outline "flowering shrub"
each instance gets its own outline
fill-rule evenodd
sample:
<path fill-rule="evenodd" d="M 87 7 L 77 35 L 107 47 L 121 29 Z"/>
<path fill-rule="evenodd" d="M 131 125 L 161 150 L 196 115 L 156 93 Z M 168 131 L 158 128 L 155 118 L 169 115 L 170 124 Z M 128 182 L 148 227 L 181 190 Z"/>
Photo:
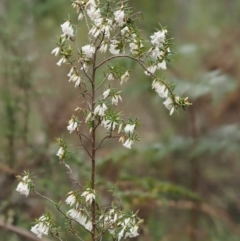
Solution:
<path fill-rule="evenodd" d="M 89 42 L 79 48 L 76 31 L 77 29 L 70 19 L 61 25 L 62 33 L 56 46 L 51 53 L 60 58 L 57 63 L 58 67 L 64 64 L 69 65 L 68 81 L 74 83 L 74 87 L 78 88 L 84 104 L 76 109 L 76 114 L 72 115 L 68 123 L 67 130 L 78 135 L 82 146 L 90 158 L 92 168 L 90 185 L 74 191 L 69 192 L 65 202 L 71 208 L 66 213 L 53 201 L 37 192 L 35 188 L 29 173 L 25 173 L 23 177 L 19 176 L 20 182 L 16 190 L 26 196 L 31 191 L 52 202 L 71 225 L 71 233 L 77 235 L 72 226 L 74 222 L 78 224 L 91 235 L 92 240 L 101 240 L 104 233 L 108 233 L 115 240 L 119 240 L 136 237 L 138 233 L 139 226 L 142 221 L 136 214 L 123 211 L 120 206 L 113 202 L 110 207 L 101 207 L 95 183 L 96 171 L 96 153 L 104 141 L 110 138 L 118 138 L 125 148 L 132 148 L 133 143 L 140 140 L 136 131 L 139 126 L 138 118 L 123 120 L 117 107 L 119 102 L 124 101 L 121 95 L 120 86 L 126 83 L 135 76 L 130 76 L 130 71 L 118 65 L 113 65 L 112 60 L 121 58 L 130 59 L 140 65 L 147 78 L 152 78 L 152 87 L 164 101 L 163 103 L 172 115 L 175 109 L 181 107 L 185 109 L 189 104 L 187 98 L 181 98 L 173 93 L 174 86 L 161 78 L 158 72 L 167 68 L 167 63 L 171 54 L 170 45 L 166 28 L 157 30 L 147 41 L 141 37 L 141 32 L 134 23 L 140 13 L 133 13 L 132 9 L 127 5 L 126 1 L 114 4 L 110 2 L 105 3 L 95 0 L 75 0 L 72 4 L 78 15 L 78 20 L 86 22 Z M 60 239 L 54 220 L 49 213 L 40 217 L 31 231 L 39 237 L 50 234 Z M 69 170 L 72 170 L 66 162 L 68 154 L 68 146 L 62 138 L 58 138 L 59 150 L 56 154 Z M 96 137 L 98 128 L 106 128 L 106 135 L 98 144 Z M 89 136 L 80 132 L 80 124 L 88 130 Z M 84 141 L 89 142 L 91 149 L 87 148 Z M 100 80 L 95 77 L 104 76 Z M 99 75 L 100 71 L 104 75 Z"/>

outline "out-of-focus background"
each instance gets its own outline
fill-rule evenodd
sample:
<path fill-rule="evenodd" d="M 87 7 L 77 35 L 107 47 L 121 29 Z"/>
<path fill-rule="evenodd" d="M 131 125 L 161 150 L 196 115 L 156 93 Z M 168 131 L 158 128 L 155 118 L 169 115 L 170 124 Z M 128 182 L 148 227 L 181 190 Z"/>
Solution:
<path fill-rule="evenodd" d="M 180 95 L 187 95 L 193 104 L 186 112 L 180 111 L 175 113 L 170 117 L 161 100 L 151 88 L 151 80 L 140 73 L 135 65 L 131 66 L 131 79 L 124 89 L 124 111 L 132 116 L 139 115 L 142 125 L 140 135 L 143 141 L 135 144 L 132 150 L 127 150 L 117 143 L 106 142 L 98 155 L 98 178 L 105 202 L 111 201 L 111 195 L 105 191 L 113 185 L 125 209 L 139 210 L 139 216 L 145 220 L 138 240 L 153 241 L 198 241 L 202 240 L 217 241 L 236 241 L 240 240 L 240 118 L 240 13 L 240 0 L 225 0 L 211 1 L 207 0 L 189 1 L 180 0 L 164 1 L 155 0 L 147 1 L 130 1 L 130 5 L 137 11 L 143 11 L 144 19 L 138 23 L 143 30 L 146 38 L 158 28 L 160 23 L 168 28 L 170 36 L 174 38 L 172 48 L 174 55 L 167 71 L 162 73 L 168 81 L 177 83 L 176 92 Z M 79 181 L 84 183 L 89 178 L 89 165 L 87 157 L 79 147 L 77 137 L 68 133 L 65 126 L 79 102 L 78 93 L 67 80 L 68 67 L 56 67 L 57 59 L 50 54 L 61 31 L 60 26 L 73 12 L 69 0 L 26 0 L 18 1 L 1 0 L 0 5 L 0 176 L 0 228 L 1 240 L 16 241 L 29 240 L 22 232 L 30 229 L 35 218 L 39 217 L 46 209 L 55 213 L 57 219 L 61 217 L 50 204 L 33 195 L 26 198 L 15 191 L 17 184 L 16 176 L 26 170 L 34 173 L 37 190 L 57 201 L 66 199 L 66 193 L 75 188 L 67 176 L 65 167 L 60 165 L 56 153 L 58 147 L 54 138 L 63 136 L 71 144 L 72 155 L 68 163 L 75 170 L 74 174 Z M 86 40 L 86 29 L 82 23 L 78 33 L 78 41 Z M 65 240 L 76 240 L 72 235 Z"/>

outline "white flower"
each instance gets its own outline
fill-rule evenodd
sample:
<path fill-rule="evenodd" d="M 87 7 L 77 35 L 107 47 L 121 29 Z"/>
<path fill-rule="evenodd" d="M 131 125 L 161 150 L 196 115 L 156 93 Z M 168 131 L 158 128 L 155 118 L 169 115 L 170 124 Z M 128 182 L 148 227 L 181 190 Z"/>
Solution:
<path fill-rule="evenodd" d="M 81 79 L 79 75 L 75 83 L 75 88 L 79 86 L 81 82 Z"/>
<path fill-rule="evenodd" d="M 50 227 L 50 224 L 47 217 L 43 216 L 42 215 L 39 219 L 37 224 L 31 228 L 31 232 L 35 233 L 38 236 L 36 237 L 42 238 L 43 233 L 44 235 L 48 235 Z"/>
<path fill-rule="evenodd" d="M 118 25 L 121 27 L 124 25 L 124 11 L 122 10 L 116 10 L 118 11 L 114 12 L 114 18 Z"/>
<path fill-rule="evenodd" d="M 68 21 L 67 21 L 61 25 L 62 30 L 63 34 L 62 36 L 66 37 L 67 38 L 73 37 L 74 36 L 73 31 L 73 29 L 71 23 Z"/>
<path fill-rule="evenodd" d="M 157 68 L 160 69 L 166 70 L 164 69 L 168 68 L 166 66 L 166 62 L 164 59 L 162 62 L 157 64 Z"/>
<path fill-rule="evenodd" d="M 109 96 L 111 89 L 106 89 L 108 90 L 104 91 L 103 95 L 104 99 L 104 100 Z"/>
<path fill-rule="evenodd" d="M 85 123 L 86 123 L 91 119 L 92 115 L 92 113 L 90 111 L 86 118 Z"/>
<path fill-rule="evenodd" d="M 67 213 L 71 218 L 75 220 L 88 230 L 91 231 L 92 231 L 92 225 L 91 221 L 88 221 L 86 216 L 85 216 L 81 210 L 79 211 L 75 209 L 72 209 L 67 212 Z"/>
<path fill-rule="evenodd" d="M 106 120 L 103 120 L 101 124 L 108 130 L 112 130 L 113 131 L 116 127 L 118 124 L 118 123 L 109 119 L 104 119 Z"/>
<path fill-rule="evenodd" d="M 71 121 L 70 119 L 68 123 L 69 125 L 67 127 L 67 131 L 68 129 L 70 133 L 71 133 L 76 129 L 78 124 L 77 121 L 75 121 L 72 117 Z"/>
<path fill-rule="evenodd" d="M 91 30 L 90 28 L 89 34 L 90 34 L 95 38 L 97 38 L 101 32 L 101 30 L 95 26 L 93 26 Z"/>
<path fill-rule="evenodd" d="M 80 76 L 75 73 L 73 73 L 69 79 L 68 81 L 71 82 L 71 81 L 74 82 L 78 81 L 80 78 Z"/>
<path fill-rule="evenodd" d="M 68 205 L 73 206 L 73 205 L 78 206 L 79 203 L 78 202 L 74 193 L 73 192 L 69 192 L 70 195 L 69 195 L 65 201 Z"/>
<path fill-rule="evenodd" d="M 130 31 L 128 27 L 129 26 L 125 26 L 122 30 L 121 28 L 121 34 L 127 36 L 129 35 L 129 31 Z"/>
<path fill-rule="evenodd" d="M 92 58 L 92 57 L 95 52 L 95 47 L 92 45 L 87 45 L 82 47 L 82 51 L 86 56 L 88 58 Z"/>
<path fill-rule="evenodd" d="M 78 20 L 82 20 L 84 16 L 82 12 L 80 12 L 78 16 Z"/>
<path fill-rule="evenodd" d="M 62 159 L 64 157 L 65 151 L 63 147 L 60 147 L 56 155 L 60 158 L 58 159 Z"/>
<path fill-rule="evenodd" d="M 170 115 L 172 115 L 174 111 L 173 101 L 172 101 L 171 97 L 169 97 L 166 99 L 167 100 L 163 102 L 163 103 L 168 110 L 170 110 Z"/>
<path fill-rule="evenodd" d="M 96 21 L 97 19 L 101 18 L 100 9 L 94 8 L 96 7 L 91 7 L 91 8 L 87 10 L 87 13 L 89 17 L 92 21 Z"/>
<path fill-rule="evenodd" d="M 16 189 L 16 191 L 17 191 L 21 194 L 27 196 L 28 196 L 28 195 L 30 191 L 29 184 L 31 181 L 31 180 L 27 174 L 26 176 L 24 176 L 18 185 Z"/>
<path fill-rule="evenodd" d="M 117 93 L 112 96 L 112 100 L 110 101 L 112 101 L 112 105 L 117 105 L 119 100 L 122 101 L 122 97 L 118 94 Z"/>
<path fill-rule="evenodd" d="M 127 124 L 124 129 L 125 133 L 133 133 L 133 132 L 135 128 L 135 124 Z"/>
<path fill-rule="evenodd" d="M 98 5 L 96 3 L 95 0 L 88 0 L 86 4 L 86 6 L 95 7 Z"/>
<path fill-rule="evenodd" d="M 111 54 L 116 55 L 120 54 L 120 50 L 118 46 L 119 45 L 119 41 L 115 40 L 112 40 L 110 44 L 109 51 Z"/>
<path fill-rule="evenodd" d="M 107 50 L 108 46 L 106 42 L 102 42 L 102 43 L 99 50 L 101 53 L 105 53 Z"/>
<path fill-rule="evenodd" d="M 89 68 L 89 65 L 87 63 L 83 63 L 83 66 L 82 64 L 81 70 L 85 71 L 83 72 L 88 72 Z"/>
<path fill-rule="evenodd" d="M 57 47 L 53 49 L 51 53 L 52 55 L 53 53 L 56 57 L 58 55 L 61 49 L 59 48 L 61 47 Z"/>
<path fill-rule="evenodd" d="M 136 225 L 132 227 L 131 227 L 129 231 L 129 233 L 127 233 L 127 235 L 130 239 L 131 238 L 135 237 L 139 235 L 138 230 L 138 226 Z"/>
<path fill-rule="evenodd" d="M 69 77 L 71 77 L 74 71 L 74 67 L 72 67 L 67 75 Z M 70 81 L 70 80 L 69 79 L 69 81 Z"/>
<path fill-rule="evenodd" d="M 165 41 L 165 35 L 167 32 L 167 30 L 164 30 L 156 32 L 151 36 L 150 35 L 151 41 L 151 43 L 156 46 L 161 47 Z"/>
<path fill-rule="evenodd" d="M 67 214 L 72 218 L 78 222 L 84 227 L 88 230 L 91 231 L 92 229 L 92 225 L 91 221 L 87 221 L 87 219 L 85 215 L 80 211 L 74 209 L 70 209 L 72 210 L 69 210 Z"/>
<path fill-rule="evenodd" d="M 61 64 L 66 62 L 67 59 L 64 57 L 62 57 L 56 64 L 59 66 L 61 66 Z"/>
<path fill-rule="evenodd" d="M 106 105 L 103 103 L 100 104 L 96 107 L 94 111 L 94 115 L 104 116 L 105 115 L 105 111 L 108 109 Z"/>
<path fill-rule="evenodd" d="M 165 85 L 162 84 L 158 81 L 154 80 L 152 84 L 152 88 L 155 89 L 155 90 L 159 95 L 161 98 L 167 98 L 168 96 L 168 90 Z"/>
<path fill-rule="evenodd" d="M 126 71 L 121 77 L 120 85 L 121 84 L 122 86 L 123 83 L 128 81 L 130 76 L 128 71 Z"/>
<path fill-rule="evenodd" d="M 114 80 L 115 79 L 113 73 L 110 73 L 107 78 L 109 81 Z"/>
<path fill-rule="evenodd" d="M 155 59 L 160 58 L 161 58 L 161 57 L 163 53 L 159 48 L 160 47 L 155 47 L 153 48 L 152 48 L 150 52 L 152 57 Z"/>
<path fill-rule="evenodd" d="M 123 144 L 123 146 L 129 149 L 131 149 L 132 143 L 133 145 L 133 140 L 129 138 L 129 139 L 126 140 Z"/>
<path fill-rule="evenodd" d="M 86 191 L 83 192 L 81 196 L 85 197 L 86 201 L 86 204 L 87 202 L 90 206 L 92 203 L 94 199 L 95 201 L 95 190 L 93 190 L 89 188 L 87 188 Z"/>
<path fill-rule="evenodd" d="M 157 66 L 156 65 L 152 65 L 147 68 L 147 71 L 143 72 L 147 75 L 154 74 L 157 68 Z"/>

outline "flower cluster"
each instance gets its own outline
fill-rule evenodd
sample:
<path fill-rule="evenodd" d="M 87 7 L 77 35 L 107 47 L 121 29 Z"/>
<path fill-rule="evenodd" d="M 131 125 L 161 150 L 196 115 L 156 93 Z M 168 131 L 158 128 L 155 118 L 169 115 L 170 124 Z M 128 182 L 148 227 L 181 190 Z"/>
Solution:
<path fill-rule="evenodd" d="M 112 235 L 119 241 L 123 239 L 131 238 L 135 237 L 139 235 L 138 231 L 140 223 L 143 222 L 135 215 L 137 214 L 128 214 L 118 210 L 116 210 L 112 208 L 105 214 L 100 216 L 99 219 L 100 223 L 102 226 L 102 228 L 108 230 L 111 235 Z"/>
<path fill-rule="evenodd" d="M 86 214 L 83 209 L 77 209 L 73 208 L 75 209 L 70 209 L 67 213 L 72 219 L 76 221 L 83 226 L 86 230 L 91 231 L 92 231 L 92 224 L 91 220 L 88 219 L 90 218 L 87 218 Z"/>
<path fill-rule="evenodd" d="M 86 191 L 83 192 L 81 196 L 84 197 L 87 204 L 90 205 L 92 204 L 93 200 L 95 200 L 95 190 L 90 189 L 92 188 L 87 188 Z"/>
<path fill-rule="evenodd" d="M 29 173 L 25 173 L 25 175 L 23 177 L 19 176 L 16 177 L 20 180 L 20 182 L 17 187 L 16 190 L 17 191 L 21 194 L 27 196 L 29 195 L 30 190 L 32 186 L 32 181 L 30 177 Z"/>
<path fill-rule="evenodd" d="M 42 238 L 42 235 L 48 235 L 49 231 L 51 227 L 50 217 L 48 215 L 44 215 L 42 216 L 36 221 L 36 225 L 31 228 L 31 231 L 37 235 L 37 237 Z"/>

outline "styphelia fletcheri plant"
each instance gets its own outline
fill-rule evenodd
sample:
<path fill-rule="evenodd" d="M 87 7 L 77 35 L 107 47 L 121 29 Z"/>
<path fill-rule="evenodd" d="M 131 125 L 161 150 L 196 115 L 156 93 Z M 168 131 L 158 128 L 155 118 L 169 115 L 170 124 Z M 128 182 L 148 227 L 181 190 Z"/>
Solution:
<path fill-rule="evenodd" d="M 116 138 L 122 143 L 123 147 L 130 149 L 135 142 L 140 140 L 136 132 L 139 125 L 138 118 L 123 120 L 121 112 L 117 107 L 118 103 L 123 101 L 119 88 L 135 77 L 130 75 L 130 71 L 119 65 L 113 64 L 114 59 L 129 59 L 139 64 L 147 78 L 152 80 L 152 87 L 163 100 L 163 103 L 172 116 L 175 109 L 181 108 L 185 109 L 189 105 L 188 98 L 181 98 L 173 93 L 174 86 L 159 77 L 159 70 L 165 70 L 171 53 L 170 44 L 166 28 L 159 29 L 146 40 L 141 37 L 141 32 L 135 24 L 141 13 L 134 13 L 125 0 L 115 3 L 111 1 L 85 0 L 73 1 L 72 6 L 78 14 L 78 20 L 86 23 L 88 30 L 88 43 L 79 44 L 77 33 L 78 27 L 69 19 L 61 25 L 62 33 L 57 44 L 51 53 L 59 58 L 57 66 L 69 65 L 68 81 L 73 82 L 73 86 L 77 88 L 84 104 L 77 108 L 68 123 L 67 130 L 79 136 L 80 143 L 91 161 L 91 178 L 88 186 L 80 186 L 80 189 L 69 192 L 65 201 L 69 209 L 66 213 L 62 207 L 50 199 L 40 194 L 36 191 L 30 174 L 25 172 L 23 176 L 18 176 L 20 182 L 16 190 L 26 196 L 32 191 L 38 195 L 49 200 L 53 203 L 70 225 L 69 231 L 81 240 L 77 233 L 78 226 L 72 224 L 77 224 L 90 233 L 92 241 L 102 239 L 103 234 L 109 233 L 113 240 L 120 240 L 137 237 L 141 220 L 136 213 L 126 212 L 114 201 L 110 207 L 101 207 L 100 198 L 96 189 L 96 153 L 106 139 Z M 54 224 L 54 220 L 50 213 L 46 213 L 39 218 L 30 230 L 39 237 L 50 234 L 61 241 L 59 230 Z M 66 162 L 68 154 L 68 146 L 62 138 L 58 138 L 59 149 L 56 155 L 71 173 L 71 168 Z M 101 141 L 97 139 L 98 129 L 105 129 L 107 134 Z M 81 133 L 79 125 L 87 129 L 88 135 Z M 85 141 L 90 143 L 91 148 L 86 148 Z"/>

